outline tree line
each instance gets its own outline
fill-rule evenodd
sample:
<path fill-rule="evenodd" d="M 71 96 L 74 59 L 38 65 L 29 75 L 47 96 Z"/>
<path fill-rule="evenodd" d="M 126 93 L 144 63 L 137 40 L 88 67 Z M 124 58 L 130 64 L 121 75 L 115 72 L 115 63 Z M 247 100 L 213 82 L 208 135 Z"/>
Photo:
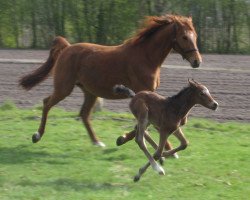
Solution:
<path fill-rule="evenodd" d="M 151 15 L 158 15 L 174 13 L 193 17 L 194 22 L 198 36 L 198 46 L 202 52 L 211 53 L 239 53 L 250 54 L 250 0 L 148 0 L 7 0 L 0 0 L 0 48 L 48 48 L 54 36 L 59 35 L 66 37 L 71 43 L 78 42 L 89 42 L 110 45 L 119 44 L 124 40 L 132 36 L 139 27 L 144 16 Z"/>

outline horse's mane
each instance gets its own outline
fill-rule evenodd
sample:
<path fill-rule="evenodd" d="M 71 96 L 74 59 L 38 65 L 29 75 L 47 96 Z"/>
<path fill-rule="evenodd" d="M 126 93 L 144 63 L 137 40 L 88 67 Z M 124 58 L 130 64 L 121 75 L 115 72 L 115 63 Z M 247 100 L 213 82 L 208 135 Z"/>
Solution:
<path fill-rule="evenodd" d="M 187 29 L 191 30 L 191 31 L 195 32 L 195 30 L 192 23 L 192 19 L 191 17 L 187 17 L 176 15 L 165 15 L 161 16 L 147 16 L 145 19 L 141 29 L 139 29 L 135 35 L 136 36 L 134 36 L 126 41 L 124 42 L 126 43 L 131 42 L 129 43 L 137 44 L 144 41 L 150 37 L 159 30 L 163 27 L 170 24 L 174 23 L 174 22 L 187 27 Z"/>

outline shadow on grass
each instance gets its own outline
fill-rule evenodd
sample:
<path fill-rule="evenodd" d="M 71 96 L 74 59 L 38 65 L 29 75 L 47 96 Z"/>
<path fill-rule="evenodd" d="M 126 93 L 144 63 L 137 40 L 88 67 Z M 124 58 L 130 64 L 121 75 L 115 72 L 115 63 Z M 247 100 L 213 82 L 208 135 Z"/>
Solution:
<path fill-rule="evenodd" d="M 50 154 L 44 151 L 40 150 L 39 152 L 37 151 L 30 151 L 28 148 L 30 147 L 27 145 L 18 145 L 20 146 L 10 147 L 0 147 L 0 155 L 1 159 L 0 160 L 0 164 L 20 164 L 27 163 L 38 162 L 41 160 L 42 162 L 46 162 L 49 164 L 68 164 L 64 161 L 58 161 L 53 158 L 65 158 L 65 156 L 64 155 L 60 155 Z M 53 159 L 55 160 L 50 160 Z"/>
<path fill-rule="evenodd" d="M 96 182 L 93 180 L 83 180 L 81 181 L 68 178 L 61 178 L 53 181 L 37 182 L 36 182 L 29 180 L 23 180 L 17 183 L 17 185 L 24 187 L 28 187 L 26 186 L 33 187 L 47 187 L 52 188 L 58 191 L 64 191 L 68 189 L 69 190 L 81 191 L 84 189 L 89 189 L 94 191 L 103 190 L 111 190 L 117 188 L 126 188 L 126 185 L 120 183 L 104 182 L 99 182 L 101 181 Z"/>
<path fill-rule="evenodd" d="M 111 148 L 103 150 L 103 155 L 100 159 L 99 157 L 100 160 L 109 161 L 122 161 L 130 158 L 130 156 L 126 154 L 120 153 L 119 154 L 119 150 L 120 152 L 122 151 L 118 149 L 120 148 L 115 147 L 117 148 Z M 116 154 L 114 156 L 114 153 L 118 153 Z"/>

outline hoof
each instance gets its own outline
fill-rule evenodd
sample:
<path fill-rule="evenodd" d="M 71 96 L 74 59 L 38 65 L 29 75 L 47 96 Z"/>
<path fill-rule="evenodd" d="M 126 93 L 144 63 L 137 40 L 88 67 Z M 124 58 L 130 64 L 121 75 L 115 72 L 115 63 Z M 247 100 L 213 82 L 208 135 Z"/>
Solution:
<path fill-rule="evenodd" d="M 93 143 L 94 145 L 99 147 L 103 147 L 103 148 L 107 146 L 103 143 L 104 142 L 98 141 Z"/>
<path fill-rule="evenodd" d="M 34 134 L 33 134 L 32 138 L 32 142 L 35 143 L 37 143 L 41 138 L 39 133 L 38 132 Z"/>
<path fill-rule="evenodd" d="M 158 165 L 152 166 L 155 171 L 158 172 L 159 175 L 165 175 L 165 171 L 164 170 L 161 166 L 157 164 Z"/>
<path fill-rule="evenodd" d="M 137 174 L 134 178 L 134 182 L 138 182 L 140 180 L 140 176 L 138 175 Z"/>
<path fill-rule="evenodd" d="M 121 137 L 118 137 L 116 141 L 116 145 L 119 146 L 123 145 L 125 142 L 125 137 L 123 136 L 119 136 Z"/>
<path fill-rule="evenodd" d="M 165 175 L 165 172 L 163 168 L 162 171 L 157 172 L 160 174 L 158 175 Z"/>
<path fill-rule="evenodd" d="M 171 156 L 174 157 L 172 158 L 179 159 L 179 155 L 176 153 L 175 153 Z"/>

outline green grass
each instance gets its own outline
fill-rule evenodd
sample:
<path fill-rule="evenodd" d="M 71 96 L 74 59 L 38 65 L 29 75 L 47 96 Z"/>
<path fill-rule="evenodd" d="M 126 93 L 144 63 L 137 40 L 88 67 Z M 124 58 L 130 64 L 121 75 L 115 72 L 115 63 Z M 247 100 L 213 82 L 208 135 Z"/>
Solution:
<path fill-rule="evenodd" d="M 103 149 L 92 146 L 85 130 L 80 121 L 75 120 L 77 113 L 64 111 L 56 108 L 50 112 L 45 135 L 39 143 L 31 144 L 31 135 L 36 132 L 40 121 L 41 112 L 40 108 L 26 110 L 18 109 L 9 102 L 0 107 L 0 200 L 11 199 L 25 200 L 34 199 L 55 199 L 92 200 L 101 199 L 108 200 L 117 199 L 121 200 L 125 199 L 134 200 L 141 199 L 145 200 L 150 199 L 188 199 L 193 200 L 228 199 L 248 199 L 250 195 L 250 170 L 249 141 L 250 125 L 232 122 L 226 123 L 220 123 L 203 119 L 190 119 L 188 123 L 183 129 L 190 142 L 190 146 L 186 150 L 179 153 L 180 159 L 169 159 L 165 161 L 164 168 L 166 172 L 166 176 L 159 176 L 150 167 L 138 183 L 133 183 L 133 177 L 141 166 L 146 163 L 146 158 L 134 141 L 120 147 L 116 147 L 115 142 L 117 137 L 130 130 L 134 127 L 133 115 L 126 113 L 101 112 L 93 115 L 93 126 L 98 135 L 107 146 Z M 178 143 L 172 136 L 170 139 L 176 147 Z M 155 131 L 151 128 L 152 135 L 157 138 Z"/>

